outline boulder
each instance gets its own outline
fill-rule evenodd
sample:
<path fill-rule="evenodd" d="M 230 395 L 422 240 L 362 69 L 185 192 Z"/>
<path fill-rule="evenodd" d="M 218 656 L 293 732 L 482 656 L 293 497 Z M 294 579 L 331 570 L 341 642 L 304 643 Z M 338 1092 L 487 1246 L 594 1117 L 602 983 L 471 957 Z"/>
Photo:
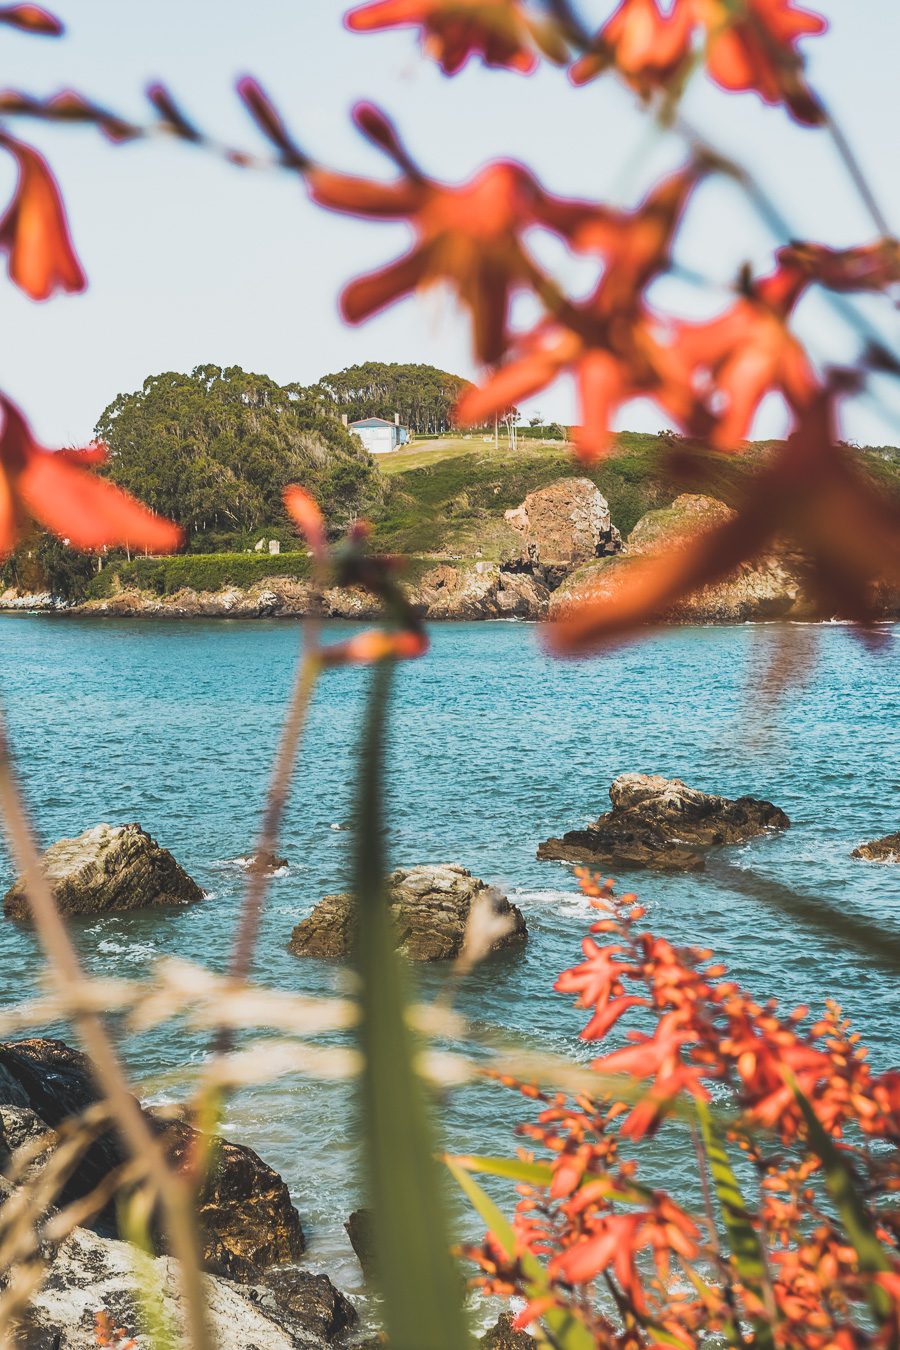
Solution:
<path fill-rule="evenodd" d="M 281 1177 L 250 1148 L 218 1137 L 211 1146 L 205 1184 L 198 1200 L 197 1215 L 204 1268 L 216 1274 L 248 1283 L 270 1267 L 297 1260 L 306 1247 L 300 1217 L 291 1201 L 289 1189 Z M 156 1128 L 161 1132 L 168 1160 L 179 1168 L 190 1168 L 199 1132 L 184 1121 L 163 1121 L 153 1116 Z"/>
<path fill-rule="evenodd" d="M 46 1253 L 51 1259 L 44 1283 L 31 1299 L 13 1343 L 29 1350 L 96 1350 L 98 1317 L 106 1317 L 109 1327 L 123 1330 L 123 1343 L 135 1335 L 142 1350 L 151 1342 L 141 1333 L 142 1319 L 132 1251 L 126 1242 L 107 1238 L 77 1227 L 55 1252 Z M 303 1278 L 298 1271 L 298 1284 L 285 1282 L 285 1298 L 266 1297 L 264 1291 L 244 1287 L 208 1274 L 204 1280 L 211 1330 L 219 1350 L 319 1350 L 333 1339 L 327 1328 L 337 1323 L 345 1326 L 350 1305 L 335 1289 L 333 1303 L 342 1310 L 328 1318 L 328 1298 L 320 1284 L 326 1277 L 309 1276 L 310 1297 L 304 1299 L 298 1289 Z M 164 1323 L 183 1327 L 184 1311 L 175 1260 L 161 1255 L 153 1260 L 147 1276 L 149 1286 L 160 1301 Z"/>
<path fill-rule="evenodd" d="M 543 842 L 538 848 L 537 859 L 651 868 L 659 870 L 702 870 L 708 848 L 714 846 L 743 842 L 769 830 L 787 828 L 790 823 L 785 813 L 770 802 L 747 797 L 732 800 L 689 787 L 680 780 L 629 772 L 616 778 L 609 790 L 612 810 L 600 816 L 592 825 Z"/>
<path fill-rule="evenodd" d="M 521 558 L 531 564 L 542 567 L 571 567 L 603 555 L 617 552 L 621 547 L 621 539 L 611 520 L 608 503 L 594 483 L 586 478 L 568 477 L 529 493 L 519 507 L 505 513 L 505 519 L 521 536 Z"/>
<path fill-rule="evenodd" d="M 371 1278 L 374 1264 L 374 1253 L 371 1212 L 364 1207 L 353 1211 L 345 1222 L 344 1227 L 353 1250 L 367 1279 Z"/>
<path fill-rule="evenodd" d="M 217 1138 L 212 1144 L 207 1179 L 197 1210 L 204 1264 L 211 1272 L 250 1282 L 271 1266 L 295 1261 L 306 1248 L 302 1226 L 285 1181 L 248 1147 Z M 87 1057 L 60 1041 L 37 1039 L 0 1043 L 0 1103 L 32 1112 L 46 1127 L 56 1128 L 67 1118 L 84 1110 L 98 1099 Z M 60 1202 L 68 1203 L 89 1194 L 125 1157 L 117 1135 L 111 1130 L 92 1143 L 60 1193 Z M 169 1160 L 186 1167 L 199 1133 L 186 1121 L 169 1119 L 144 1108 L 154 1130 L 162 1135 Z M 115 1204 L 112 1200 L 92 1226 L 109 1237 L 116 1234 Z"/>
<path fill-rule="evenodd" d="M 395 924 L 398 951 L 412 960 L 430 961 L 453 959 L 462 951 L 469 916 L 474 902 L 485 901 L 494 917 L 508 920 L 508 929 L 491 944 L 492 951 L 512 946 L 527 940 L 527 930 L 521 910 L 457 863 L 398 869 L 389 876 L 387 883 L 390 907 Z M 288 948 L 294 955 L 336 958 L 346 956 L 352 948 L 356 904 L 351 894 L 344 893 L 324 897 L 309 916 L 294 928 Z"/>
<path fill-rule="evenodd" d="M 287 1267 L 269 1270 L 261 1283 L 246 1290 L 246 1296 L 264 1313 L 277 1321 L 285 1319 L 292 1332 L 310 1335 L 327 1344 L 343 1336 L 357 1323 L 357 1313 L 352 1303 L 334 1285 L 327 1275 Z"/>
<path fill-rule="evenodd" d="M 679 552 L 699 534 L 734 518 L 736 513 L 719 500 L 698 494 L 681 494 L 667 507 L 647 512 L 635 525 L 619 557 L 602 559 L 574 570 L 550 599 L 549 618 L 563 618 L 587 599 L 614 599 L 631 576 L 636 561 L 653 554 Z M 660 618 L 680 623 L 726 623 L 773 619 L 805 612 L 799 567 L 792 561 L 773 553 L 739 566 L 731 576 L 711 586 L 701 587 L 660 614 Z"/>
<path fill-rule="evenodd" d="M 900 863 L 900 832 L 896 832 L 879 839 L 862 844 L 852 851 L 851 857 L 871 861 L 875 861 L 887 863 Z"/>
<path fill-rule="evenodd" d="M 506 1312 L 500 1315 L 496 1323 L 480 1340 L 480 1344 L 488 1350 L 530 1350 L 535 1344 L 534 1338 L 525 1332 L 516 1330 L 513 1325 L 514 1317 L 512 1313 Z"/>
<path fill-rule="evenodd" d="M 45 851 L 42 861 L 61 913 L 94 915 L 107 912 L 196 903 L 203 898 L 203 891 L 178 864 L 173 857 L 135 823 L 116 827 L 101 823 L 73 839 L 59 840 Z M 15 920 L 30 920 L 30 912 L 23 879 L 19 877 L 5 894 L 4 913 Z"/>

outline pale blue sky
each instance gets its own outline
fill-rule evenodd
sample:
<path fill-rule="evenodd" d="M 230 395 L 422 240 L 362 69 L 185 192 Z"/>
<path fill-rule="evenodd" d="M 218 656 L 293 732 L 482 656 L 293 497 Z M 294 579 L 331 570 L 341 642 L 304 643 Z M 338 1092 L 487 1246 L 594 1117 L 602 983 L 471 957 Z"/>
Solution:
<path fill-rule="evenodd" d="M 26 408 L 39 434 L 51 445 L 87 440 L 99 412 L 118 391 L 136 389 L 148 374 L 211 362 L 266 372 L 278 380 L 310 382 L 326 371 L 367 359 L 426 361 L 473 376 L 465 321 L 437 294 L 401 304 L 362 328 L 346 328 L 337 315 L 336 296 L 343 279 L 395 256 L 405 246 L 405 227 L 363 224 L 318 211 L 290 176 L 242 173 L 188 147 L 159 143 L 113 148 L 91 131 L 20 124 L 19 130 L 48 153 L 63 186 L 78 249 L 91 283 L 87 294 L 33 305 L 4 281 L 2 387 Z M 680 142 L 651 133 L 630 96 L 610 78 L 578 92 L 550 67 L 529 78 L 470 67 L 451 81 L 419 58 L 413 34 L 351 35 L 341 27 L 344 4 L 331 0 L 60 0 L 54 7 L 70 30 L 61 42 L 0 33 L 6 56 L 4 82 L 43 95 L 70 84 L 134 116 L 144 116 L 142 88 L 160 77 L 205 128 L 252 148 L 261 144 L 232 91 L 236 76 L 252 71 L 273 94 L 300 142 L 322 159 L 355 171 L 383 173 L 382 163 L 350 126 L 349 107 L 360 96 L 380 101 L 396 119 L 416 155 L 435 175 L 460 180 L 491 156 L 523 158 L 554 190 L 633 204 L 657 174 L 680 161 Z M 779 110 L 764 108 L 753 95 L 725 96 L 701 78 L 690 91 L 685 112 L 720 146 L 751 166 L 783 207 L 794 231 L 838 246 L 869 240 L 875 233 L 824 133 L 798 128 Z M 895 0 L 822 0 L 832 31 L 806 43 L 812 79 L 836 112 L 874 184 L 893 227 L 900 230 L 900 180 L 897 172 L 900 26 Z M 684 264 L 725 285 L 744 259 L 765 267 L 771 239 L 734 188 L 718 183 L 702 188 L 687 219 L 678 256 Z M 822 302 L 812 296 L 800 312 L 800 324 L 817 358 L 851 358 L 856 345 Z M 848 409 L 844 432 L 859 440 L 900 444 L 900 399 L 886 388 L 896 420 L 886 420 L 870 400 Z M 654 298 L 686 313 L 713 313 L 725 299 L 670 279 L 658 285 Z M 565 383 L 534 402 L 547 415 L 571 421 L 575 410 Z M 654 430 L 663 422 L 658 412 L 637 403 L 624 411 L 620 426 Z M 868 306 L 894 342 L 900 340 L 896 312 Z M 584 271 L 559 252 L 553 258 L 573 285 L 584 284 Z M 768 406 L 756 430 L 773 435 L 782 425 L 781 409 Z M 607 0 L 584 0 L 583 13 L 599 20 L 613 7 Z M 13 170 L 0 164 L 0 193 L 12 187 Z"/>

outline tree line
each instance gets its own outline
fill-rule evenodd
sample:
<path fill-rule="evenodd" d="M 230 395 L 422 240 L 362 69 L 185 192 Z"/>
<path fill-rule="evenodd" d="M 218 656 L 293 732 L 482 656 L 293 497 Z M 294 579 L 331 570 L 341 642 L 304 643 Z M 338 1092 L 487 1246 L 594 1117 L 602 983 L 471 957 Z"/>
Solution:
<path fill-rule="evenodd" d="M 461 377 L 425 364 L 366 362 L 322 377 L 314 389 L 350 421 L 376 415 L 391 421 L 398 413 L 402 424 L 416 434 L 422 435 L 447 433 L 451 428 L 454 405 L 469 382 Z"/>

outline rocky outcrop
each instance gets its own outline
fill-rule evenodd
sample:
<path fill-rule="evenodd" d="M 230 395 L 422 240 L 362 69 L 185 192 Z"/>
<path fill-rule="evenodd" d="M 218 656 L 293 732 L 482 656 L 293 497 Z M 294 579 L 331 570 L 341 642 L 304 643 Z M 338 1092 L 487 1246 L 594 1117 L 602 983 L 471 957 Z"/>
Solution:
<path fill-rule="evenodd" d="M 480 1340 L 480 1344 L 487 1350 L 532 1350 L 535 1344 L 534 1338 L 525 1332 L 516 1330 L 513 1325 L 514 1319 L 513 1314 L 507 1312 L 501 1314 L 496 1323 Z"/>
<path fill-rule="evenodd" d="M 18 1329 L 15 1343 L 25 1350 L 96 1350 L 98 1318 L 108 1320 L 109 1327 L 123 1330 L 122 1342 L 136 1336 L 140 1348 L 150 1344 L 141 1333 L 143 1324 L 132 1251 L 125 1242 L 104 1237 L 77 1227 L 55 1252 L 45 1253 L 50 1263 L 42 1286 L 32 1298 Z M 283 1271 L 271 1286 L 245 1287 L 208 1274 L 204 1281 L 208 1312 L 215 1345 L 221 1350 L 318 1350 L 336 1340 L 356 1319 L 350 1303 L 322 1276 Z M 148 1272 L 148 1284 L 160 1302 L 163 1322 L 178 1329 L 184 1326 L 184 1308 L 175 1261 L 165 1256 L 154 1259 Z"/>
<path fill-rule="evenodd" d="M 528 937 L 522 911 L 459 864 L 421 865 L 395 871 L 388 878 L 389 903 L 396 930 L 398 951 L 412 960 L 431 961 L 453 959 L 461 954 L 473 905 L 479 905 L 492 923 L 505 923 L 507 929 L 491 943 L 492 951 L 519 944 Z M 305 919 L 294 928 L 288 948 L 294 955 L 335 958 L 347 955 L 352 948 L 356 902 L 349 893 L 326 896 Z"/>
<path fill-rule="evenodd" d="M 900 863 L 900 831 L 860 845 L 852 851 L 851 857 L 861 859 L 886 863 Z"/>
<path fill-rule="evenodd" d="M 674 552 L 684 548 L 697 535 L 735 517 L 735 512 L 716 499 L 696 494 L 682 494 L 669 507 L 649 512 L 636 523 L 620 556 L 576 569 L 552 595 L 549 605 L 550 618 L 562 617 L 588 596 L 593 599 L 613 598 L 628 580 L 634 561 L 652 554 Z M 728 623 L 782 618 L 790 615 L 801 616 L 807 609 L 798 568 L 793 562 L 771 553 L 751 564 L 742 564 L 732 576 L 715 585 L 703 587 L 666 610 L 659 617 L 671 622 L 692 623 Z"/>
<path fill-rule="evenodd" d="M 703 869 L 707 852 L 711 847 L 745 841 L 772 829 L 786 829 L 790 823 L 785 813 L 770 802 L 747 797 L 732 800 L 688 787 L 681 780 L 628 772 L 616 778 L 609 790 L 612 810 L 600 816 L 592 825 L 543 842 L 537 852 L 538 859 L 671 870 L 694 870 Z"/>
<path fill-rule="evenodd" d="M 350 1243 L 366 1278 L 371 1278 L 374 1262 L 374 1245 L 371 1212 L 365 1208 L 359 1208 L 351 1213 L 344 1225 Z"/>
<path fill-rule="evenodd" d="M 621 538 L 611 520 L 608 502 L 590 479 L 573 477 L 563 479 L 528 494 L 519 507 L 505 512 L 505 519 L 521 536 L 520 560 L 535 568 L 548 569 L 562 575 L 574 566 L 602 556 L 618 552 L 621 547 Z"/>
<path fill-rule="evenodd" d="M 199 1198 L 197 1212 L 203 1262 L 210 1271 L 248 1282 L 257 1279 L 267 1268 L 296 1260 L 305 1249 L 302 1225 L 284 1180 L 248 1147 L 217 1138 L 210 1146 L 207 1182 Z M 54 1129 L 98 1100 L 87 1057 L 60 1041 L 37 1039 L 0 1043 L 0 1103 L 34 1114 L 45 1126 Z M 123 1150 L 114 1132 L 108 1132 L 92 1144 L 60 1193 L 60 1202 L 67 1203 L 84 1197 L 124 1160 Z M 175 1166 L 186 1166 L 200 1136 L 186 1121 L 169 1119 L 144 1108 L 155 1131 L 162 1136 L 168 1158 Z M 95 1226 L 102 1232 L 114 1236 L 117 1227 L 113 1202 L 100 1215 Z M 35 1131 L 33 1120 L 18 1116 L 13 1129 Z"/>
<path fill-rule="evenodd" d="M 287 1184 L 251 1148 L 218 1138 L 210 1148 L 206 1179 L 196 1209 L 204 1268 L 216 1274 L 247 1282 L 274 1266 L 296 1260 L 305 1250 L 305 1239 L 299 1215 L 291 1201 Z M 197 1148 L 198 1131 L 184 1121 L 166 1121 L 154 1116 L 155 1125 L 161 1134 L 170 1163 L 186 1171 Z"/>
<path fill-rule="evenodd" d="M 442 563 L 424 573 L 412 594 L 413 601 L 429 620 L 467 620 L 493 618 L 539 619 L 546 613 L 549 596 L 548 588 L 532 575 L 492 563 L 482 561 L 462 566 Z"/>
<path fill-rule="evenodd" d="M 168 851 L 162 848 L 137 823 L 115 827 L 101 823 L 73 839 L 60 840 L 45 851 L 42 862 L 61 912 L 67 915 L 104 913 L 108 911 L 191 904 L 203 899 L 203 891 L 183 870 Z M 19 920 L 31 919 L 23 878 L 19 878 L 6 893 L 3 904 L 5 916 Z"/>

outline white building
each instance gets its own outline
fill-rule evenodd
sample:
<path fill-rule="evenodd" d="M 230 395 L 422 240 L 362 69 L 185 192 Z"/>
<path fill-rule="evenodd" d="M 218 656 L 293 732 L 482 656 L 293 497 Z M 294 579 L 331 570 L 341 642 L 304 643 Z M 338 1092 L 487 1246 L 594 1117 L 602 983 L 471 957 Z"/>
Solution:
<path fill-rule="evenodd" d="M 371 417 L 355 421 L 348 424 L 349 431 L 359 437 L 367 451 L 374 454 L 386 453 L 394 450 L 409 440 L 408 429 L 400 425 L 399 414 L 396 414 L 393 422 L 379 417 Z"/>

